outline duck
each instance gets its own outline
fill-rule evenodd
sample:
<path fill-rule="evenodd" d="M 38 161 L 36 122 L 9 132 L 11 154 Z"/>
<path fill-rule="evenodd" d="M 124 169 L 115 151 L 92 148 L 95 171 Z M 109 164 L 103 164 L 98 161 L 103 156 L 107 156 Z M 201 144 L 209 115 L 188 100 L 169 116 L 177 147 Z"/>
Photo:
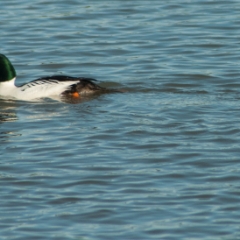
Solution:
<path fill-rule="evenodd" d="M 42 77 L 24 84 L 17 86 L 15 84 L 16 76 L 16 72 L 14 67 L 11 62 L 4 54 L 0 54 L 0 97 L 20 100 L 29 101 L 36 99 L 47 98 L 51 98 L 56 99 L 56 96 L 63 98 L 72 98 L 79 99 L 85 96 L 95 94 L 106 93 L 111 91 L 111 90 L 100 86 L 95 83 L 97 80 L 93 78 L 81 77 L 76 77 L 61 75 L 55 75 L 46 77 Z"/>

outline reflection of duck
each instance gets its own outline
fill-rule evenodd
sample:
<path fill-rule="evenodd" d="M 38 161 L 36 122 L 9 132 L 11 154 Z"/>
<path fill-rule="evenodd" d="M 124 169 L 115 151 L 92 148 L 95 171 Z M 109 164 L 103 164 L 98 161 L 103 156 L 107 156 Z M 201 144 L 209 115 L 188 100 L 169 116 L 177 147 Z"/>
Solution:
<path fill-rule="evenodd" d="M 3 122 L 9 122 L 16 121 L 18 119 L 15 112 L 13 111 L 11 112 L 6 110 L 8 110 L 7 108 L 5 111 L 1 111 L 0 114 L 0 124 Z"/>
<path fill-rule="evenodd" d="M 99 86 L 93 82 L 96 79 L 81 77 L 59 76 L 53 76 L 40 78 L 20 86 L 15 86 L 16 73 L 14 67 L 6 56 L 0 53 L 0 96 L 8 97 L 17 99 L 22 100 L 31 100 L 41 98 L 58 96 L 75 98 L 77 99 L 87 95 L 94 94 L 98 93 L 111 92 L 111 89 L 107 89 Z"/>

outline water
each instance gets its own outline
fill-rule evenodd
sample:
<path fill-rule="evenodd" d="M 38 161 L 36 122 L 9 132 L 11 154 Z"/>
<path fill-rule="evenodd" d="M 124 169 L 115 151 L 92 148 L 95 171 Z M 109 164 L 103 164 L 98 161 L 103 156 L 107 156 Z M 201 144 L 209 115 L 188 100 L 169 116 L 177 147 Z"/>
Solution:
<path fill-rule="evenodd" d="M 6 54 L 14 64 L 18 74 L 17 84 L 21 84 L 39 77 L 54 74 L 62 74 L 97 78 L 103 86 L 127 89 L 127 93 L 101 95 L 76 104 L 68 104 L 49 99 L 33 102 L 0 100 L 0 234 L 2 240 L 39 239 L 95 240 L 103 239 L 240 239 L 239 221 L 240 217 L 240 148 L 240 91 L 239 44 L 240 40 L 239 19 L 240 1 L 199 1 L 195 0 L 155 1 L 64 1 L 51 1 L 37 0 L 33 2 L 12 0 L 1 3 L 0 15 L 1 33 L 1 53 Z"/>

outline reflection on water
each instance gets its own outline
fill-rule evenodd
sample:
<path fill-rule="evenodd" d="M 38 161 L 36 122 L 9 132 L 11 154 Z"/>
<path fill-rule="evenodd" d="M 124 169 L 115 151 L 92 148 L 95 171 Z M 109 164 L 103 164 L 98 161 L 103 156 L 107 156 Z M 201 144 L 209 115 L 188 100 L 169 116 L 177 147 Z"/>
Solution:
<path fill-rule="evenodd" d="M 0 114 L 0 122 L 1 122 L 16 121 L 17 119 L 16 114 L 12 113 L 2 112 Z"/>
<path fill-rule="evenodd" d="M 16 107 L 17 105 L 15 101 L 5 100 L 0 100 L 0 141 L 4 141 L 13 136 L 19 136 L 19 134 L 13 131 L 5 131 L 4 123 L 9 122 L 13 122 L 18 120 L 16 112 Z"/>
<path fill-rule="evenodd" d="M 1 122 L 16 121 L 17 119 L 15 110 L 17 105 L 15 101 L 8 100 L 4 100 L 0 99 L 0 124 Z"/>

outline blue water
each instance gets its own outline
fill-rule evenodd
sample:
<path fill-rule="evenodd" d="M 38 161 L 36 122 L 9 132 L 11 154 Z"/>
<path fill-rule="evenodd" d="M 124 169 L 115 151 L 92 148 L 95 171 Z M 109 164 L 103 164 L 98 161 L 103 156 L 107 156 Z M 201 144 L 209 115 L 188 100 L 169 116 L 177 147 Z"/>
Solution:
<path fill-rule="evenodd" d="M 98 78 L 100 85 L 125 89 L 126 93 L 108 94 L 86 99 L 77 104 L 69 104 L 49 99 L 29 102 L 0 99 L 0 235 L 2 240 L 62 239 L 66 240 L 149 239 L 184 239 L 225 240 L 240 239 L 239 221 L 240 217 L 240 81 L 239 53 L 240 49 L 240 1 L 202 1 L 194 0 L 148 1 L 83 1 L 77 0 L 65 1 L 35 0 L 34 2 L 12 0 L 1 3 L 0 14 L 1 36 L 1 52 L 11 60 L 18 74 L 17 83 L 21 84 L 46 75 L 60 74 Z"/>

